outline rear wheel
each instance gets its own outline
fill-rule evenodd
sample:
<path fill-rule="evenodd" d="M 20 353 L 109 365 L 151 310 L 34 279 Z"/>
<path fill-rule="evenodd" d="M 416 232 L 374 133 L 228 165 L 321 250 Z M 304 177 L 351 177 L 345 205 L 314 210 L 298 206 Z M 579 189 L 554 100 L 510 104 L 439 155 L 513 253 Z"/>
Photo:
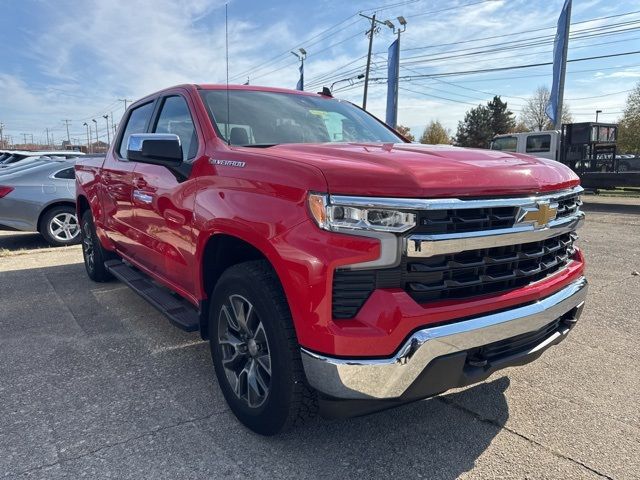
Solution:
<path fill-rule="evenodd" d="M 301 362 L 299 348 L 289 309 L 281 286 L 270 265 L 265 261 L 253 261 L 232 266 L 223 273 L 213 292 L 209 317 L 209 328 L 211 351 L 215 370 L 223 394 L 232 411 L 243 424 L 259 434 L 272 435 L 304 422 L 317 414 L 317 401 L 315 393 L 306 383 Z"/>
<path fill-rule="evenodd" d="M 86 210 L 82 215 L 81 226 L 81 235 L 83 255 L 85 267 L 88 275 L 91 279 L 97 282 L 105 282 L 113 278 L 105 266 L 104 262 L 111 259 L 116 258 L 115 254 L 104 249 L 101 244 L 97 236 L 91 212 L 90 210 Z"/>
<path fill-rule="evenodd" d="M 64 205 L 51 208 L 42 217 L 40 224 L 40 232 L 48 243 L 54 246 L 63 246 L 76 244 L 80 242 L 80 236 L 79 238 L 80 229 L 74 207 Z"/>

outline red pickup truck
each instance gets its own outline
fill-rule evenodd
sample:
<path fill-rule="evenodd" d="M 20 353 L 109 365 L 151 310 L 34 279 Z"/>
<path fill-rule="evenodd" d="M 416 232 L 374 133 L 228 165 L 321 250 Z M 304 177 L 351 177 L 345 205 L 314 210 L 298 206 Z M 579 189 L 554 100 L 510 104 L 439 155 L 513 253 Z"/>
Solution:
<path fill-rule="evenodd" d="M 331 417 L 359 415 L 427 397 L 481 381 L 500 368 L 527 363 L 564 338 L 580 317 L 587 291 L 583 254 L 575 246 L 576 230 L 583 221 L 578 177 L 566 167 L 551 160 L 506 152 L 413 144 L 355 105 L 321 94 L 248 86 L 182 85 L 150 95 L 129 106 L 106 158 L 80 160 L 76 165 L 77 199 L 86 271 L 95 282 L 118 277 L 164 313 L 174 325 L 209 339 L 215 373 L 230 408 L 242 423 L 260 434 L 274 434 L 320 412 Z"/>

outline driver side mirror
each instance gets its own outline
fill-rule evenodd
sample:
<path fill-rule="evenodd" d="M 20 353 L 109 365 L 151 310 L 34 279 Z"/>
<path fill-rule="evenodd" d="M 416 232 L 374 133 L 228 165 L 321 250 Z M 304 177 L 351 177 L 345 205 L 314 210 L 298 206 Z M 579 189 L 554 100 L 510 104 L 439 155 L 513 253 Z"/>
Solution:
<path fill-rule="evenodd" d="M 131 134 L 128 139 L 127 148 L 127 160 L 132 161 L 163 166 L 171 168 L 180 166 L 183 161 L 183 154 L 180 139 L 177 135 L 171 134 L 146 133 L 142 134 Z"/>

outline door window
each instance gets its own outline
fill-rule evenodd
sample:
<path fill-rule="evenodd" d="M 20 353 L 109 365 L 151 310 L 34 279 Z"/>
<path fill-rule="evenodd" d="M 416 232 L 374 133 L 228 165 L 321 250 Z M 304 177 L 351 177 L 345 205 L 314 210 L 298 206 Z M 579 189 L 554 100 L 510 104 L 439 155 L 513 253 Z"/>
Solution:
<path fill-rule="evenodd" d="M 127 147 L 129 136 L 132 134 L 141 133 L 145 133 L 147 125 L 153 111 L 153 102 L 148 103 L 143 105 L 132 110 L 128 118 L 126 127 L 120 140 L 119 151 L 120 158 L 127 158 Z"/>
<path fill-rule="evenodd" d="M 195 127 L 186 102 L 184 98 L 180 96 L 172 96 L 166 98 L 163 105 L 153 133 L 161 133 L 174 134 L 178 136 L 181 142 L 184 161 L 195 158 L 198 148 L 198 142 Z"/>
<path fill-rule="evenodd" d="M 551 143 L 551 135 L 547 134 L 545 135 L 534 135 L 527 137 L 526 148 L 526 153 L 532 153 L 549 152 Z"/>
<path fill-rule="evenodd" d="M 504 151 L 515 152 L 517 151 L 517 138 L 512 136 L 507 137 L 503 137 L 495 138 L 492 143 L 491 149 Z"/>

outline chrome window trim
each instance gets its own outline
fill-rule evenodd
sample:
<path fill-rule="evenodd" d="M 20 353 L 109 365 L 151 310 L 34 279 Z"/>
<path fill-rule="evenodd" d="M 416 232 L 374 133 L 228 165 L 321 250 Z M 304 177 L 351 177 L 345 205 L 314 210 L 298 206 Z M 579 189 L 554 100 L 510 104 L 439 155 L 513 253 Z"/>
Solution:
<path fill-rule="evenodd" d="M 580 186 L 547 194 L 522 197 L 487 199 L 476 199 L 468 200 L 456 198 L 448 198 L 426 199 L 404 198 L 364 197 L 355 196 L 329 195 L 329 203 L 333 205 L 375 208 L 385 208 L 403 210 L 439 210 L 507 207 L 519 207 L 536 206 L 537 202 L 556 201 L 581 193 L 585 190 Z"/>
<path fill-rule="evenodd" d="M 536 331 L 574 309 L 576 321 L 582 311 L 588 288 L 587 280 L 582 277 L 549 296 L 526 305 L 449 324 L 421 329 L 412 334 L 401 346 L 396 354 L 388 358 L 360 358 L 344 359 L 325 356 L 301 348 L 302 361 L 306 376 L 312 387 L 335 398 L 352 399 L 373 399 L 398 398 L 407 390 L 425 368 L 435 359 L 442 356 L 471 349 L 527 333 Z M 546 341 L 533 348 L 529 353 L 544 349 L 547 345 Z"/>

